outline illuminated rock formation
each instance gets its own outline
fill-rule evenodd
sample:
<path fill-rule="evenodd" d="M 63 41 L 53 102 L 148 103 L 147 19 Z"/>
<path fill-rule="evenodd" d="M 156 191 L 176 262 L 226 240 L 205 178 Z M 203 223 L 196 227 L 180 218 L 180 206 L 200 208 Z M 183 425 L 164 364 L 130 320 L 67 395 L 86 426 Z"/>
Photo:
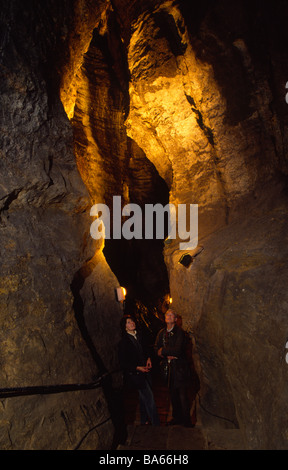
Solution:
<path fill-rule="evenodd" d="M 286 342 L 287 270 L 286 265 L 287 199 L 287 104 L 285 100 L 288 64 L 285 48 L 287 9 L 284 3 L 256 6 L 243 0 L 204 2 L 136 0 L 90 0 L 31 2 L 12 1 L 2 5 L 0 49 L 1 151 L 0 211 L 1 251 L 0 317 L 2 322 L 0 348 L 2 388 L 94 381 L 101 373 L 117 369 L 117 345 L 122 307 L 115 299 L 114 287 L 124 283 L 130 294 L 153 307 L 169 289 L 167 271 L 174 308 L 182 315 L 184 328 L 195 338 L 195 360 L 201 383 L 201 403 L 211 414 L 198 410 L 204 428 L 238 427 L 249 449 L 288 448 L 284 418 L 287 412 L 286 367 L 283 350 Z M 5 449 L 34 449 L 111 448 L 116 429 L 106 388 L 91 391 L 2 399 L 0 448 Z M 170 243 L 120 240 L 94 241 L 90 235 L 90 207 L 99 201 L 111 207 L 113 195 L 121 196 L 124 203 L 199 204 L 199 248 L 188 253 L 193 261 L 186 266 L 179 262 L 184 253 L 179 248 L 179 238 Z M 119 387 L 119 376 L 113 376 L 114 388 Z"/>

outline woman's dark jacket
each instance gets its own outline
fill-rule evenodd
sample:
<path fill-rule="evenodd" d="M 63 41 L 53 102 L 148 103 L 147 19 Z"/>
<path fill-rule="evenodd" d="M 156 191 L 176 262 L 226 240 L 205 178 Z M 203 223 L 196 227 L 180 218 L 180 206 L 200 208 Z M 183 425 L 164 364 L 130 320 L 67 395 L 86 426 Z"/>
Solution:
<path fill-rule="evenodd" d="M 137 366 L 146 366 L 146 364 L 148 357 L 151 357 L 151 351 L 148 346 L 142 333 L 137 331 L 137 340 L 131 335 L 125 332 L 118 346 L 118 351 L 120 366 L 123 370 L 124 376 L 124 383 L 129 387 L 140 389 L 145 385 L 145 377 L 148 374 L 136 370 Z"/>

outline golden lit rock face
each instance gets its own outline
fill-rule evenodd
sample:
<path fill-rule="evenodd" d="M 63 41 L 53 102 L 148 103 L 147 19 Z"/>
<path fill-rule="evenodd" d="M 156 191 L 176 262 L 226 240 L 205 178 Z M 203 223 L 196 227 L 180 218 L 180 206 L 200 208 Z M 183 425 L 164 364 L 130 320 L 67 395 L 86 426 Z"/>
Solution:
<path fill-rule="evenodd" d="M 66 48 L 65 53 L 68 57 L 68 63 L 65 64 L 61 71 L 60 97 L 66 113 L 70 120 L 73 116 L 77 92 L 81 79 L 78 75 L 80 72 L 84 55 L 87 51 L 91 42 L 94 28 L 98 29 L 104 34 L 107 27 L 107 13 L 111 8 L 110 2 L 102 0 L 96 2 L 89 0 L 77 1 L 73 4 L 74 9 L 71 21 L 70 27 L 63 26 L 63 38 Z"/>
<path fill-rule="evenodd" d="M 173 305 L 183 317 L 183 325 L 194 337 L 196 345 L 196 362 L 201 381 L 201 401 L 210 412 L 236 423 L 245 437 L 248 448 L 287 448 L 286 424 L 281 416 L 287 416 L 286 365 L 282 359 L 287 327 L 287 203 L 284 189 L 287 177 L 287 104 L 284 99 L 284 85 L 288 78 L 286 43 L 287 10 L 264 5 L 249 9 L 246 2 L 205 2 L 137 0 L 83 0 L 56 2 L 49 0 L 33 6 L 19 2 L 3 3 L 0 25 L 4 32 L 1 47 L 1 166 L 0 205 L 1 256 L 0 299 L 1 325 L 1 380 L 6 387 L 80 381 L 87 382 L 104 369 L 113 370 L 117 362 L 116 346 L 119 336 L 118 321 L 122 314 L 121 306 L 115 303 L 114 288 L 122 278 L 135 287 L 135 278 L 149 300 L 167 285 L 163 264 L 162 246 L 122 244 L 108 248 L 91 240 L 89 208 L 96 202 L 104 202 L 110 206 L 113 195 L 122 195 L 123 202 L 152 203 L 197 203 L 199 207 L 199 245 L 204 248 L 192 254 L 193 263 L 187 268 L 180 264 L 179 240 L 165 245 L 164 254 L 168 271 Z M 72 395 L 18 399 L 3 405 L 0 440 L 2 449 L 73 449 L 89 433 L 81 448 L 94 449 L 111 445 L 114 430 L 110 419 L 104 427 L 95 427 L 110 415 L 103 390 Z M 203 412 L 200 423 L 207 429 L 222 426 Z"/>
<path fill-rule="evenodd" d="M 83 180 L 88 188 L 93 203 L 110 202 L 113 195 L 122 195 L 125 181 L 128 177 L 125 171 L 128 157 L 127 139 L 123 124 L 124 120 L 123 111 L 123 94 L 119 87 L 111 88 L 110 70 L 103 52 L 102 43 L 107 41 L 95 30 L 94 37 L 84 58 L 82 67 L 78 74 L 78 84 L 76 105 L 72 123 L 74 130 L 75 149 L 78 167 Z"/>
<path fill-rule="evenodd" d="M 87 51 L 84 55 L 82 65 L 78 73 L 78 85 L 73 117 L 71 121 L 74 134 L 74 146 L 78 169 L 91 197 L 91 205 L 98 203 L 106 203 L 113 214 L 113 196 L 121 196 L 122 206 L 133 201 L 143 207 L 145 203 L 168 202 L 168 191 L 164 181 L 160 178 L 153 164 L 147 158 L 143 150 L 127 134 L 125 123 L 130 105 L 127 61 L 125 57 L 126 52 L 121 39 L 114 30 L 115 20 L 113 15 L 109 20 L 110 28 L 105 34 L 95 28 L 92 40 Z M 141 292 L 136 295 L 145 295 L 150 303 L 152 297 L 160 298 L 163 291 L 167 294 L 168 286 L 167 275 L 159 243 L 148 242 L 149 248 L 141 248 L 140 244 L 122 239 L 120 243 L 106 240 L 104 252 L 119 282 L 124 282 L 130 293 L 138 289 L 135 284 L 141 285 Z M 146 252 L 152 253 L 154 268 L 148 267 L 150 262 Z M 153 282 L 161 286 L 159 290 L 153 288 Z"/>
<path fill-rule="evenodd" d="M 225 125 L 226 102 L 215 79 L 212 66 L 196 58 L 190 42 L 184 20 L 179 11 L 171 2 L 165 2 L 148 17 L 144 13 L 132 26 L 132 35 L 128 50 L 129 67 L 131 72 L 130 99 L 130 113 L 126 122 L 127 132 L 141 147 L 171 188 L 170 201 L 185 203 L 199 203 L 201 222 L 201 236 L 215 230 L 224 224 L 231 205 L 252 191 L 257 177 L 257 168 L 246 164 L 249 153 L 261 152 L 261 141 L 255 141 L 253 128 L 249 140 L 249 131 L 246 122 L 234 127 Z M 174 47 L 176 52 L 171 50 L 168 39 L 163 35 L 163 25 L 174 28 Z"/>

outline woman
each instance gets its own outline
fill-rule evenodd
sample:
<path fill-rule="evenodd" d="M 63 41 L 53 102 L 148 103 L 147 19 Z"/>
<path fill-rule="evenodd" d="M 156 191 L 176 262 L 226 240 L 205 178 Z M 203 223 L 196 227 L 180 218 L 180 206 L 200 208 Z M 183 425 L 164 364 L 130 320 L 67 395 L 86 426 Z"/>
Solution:
<path fill-rule="evenodd" d="M 122 338 L 119 344 L 119 361 L 124 373 L 124 380 L 125 384 L 138 390 L 140 407 L 141 424 L 148 424 L 150 420 L 152 425 L 158 425 L 160 424 L 154 397 L 151 386 L 151 382 L 150 371 L 152 366 L 150 354 L 148 353 L 148 349 L 141 332 L 136 330 L 136 324 L 131 315 L 126 315 L 121 319 Z"/>

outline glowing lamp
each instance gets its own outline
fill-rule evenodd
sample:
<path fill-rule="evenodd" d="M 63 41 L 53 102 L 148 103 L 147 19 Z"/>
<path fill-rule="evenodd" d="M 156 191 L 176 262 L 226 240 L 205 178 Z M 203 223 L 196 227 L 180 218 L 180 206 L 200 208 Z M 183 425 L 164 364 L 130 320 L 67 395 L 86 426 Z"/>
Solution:
<path fill-rule="evenodd" d="M 119 287 L 117 288 L 116 289 L 116 297 L 118 302 L 123 302 L 125 299 L 127 291 L 126 290 L 124 287 Z"/>

